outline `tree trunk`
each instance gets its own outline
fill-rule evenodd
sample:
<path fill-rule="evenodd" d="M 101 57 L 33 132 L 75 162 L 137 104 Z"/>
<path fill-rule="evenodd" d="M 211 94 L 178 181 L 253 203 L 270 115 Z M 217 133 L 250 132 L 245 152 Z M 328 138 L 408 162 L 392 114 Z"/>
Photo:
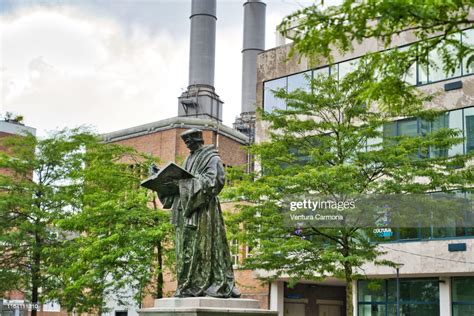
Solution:
<path fill-rule="evenodd" d="M 157 246 L 157 259 L 158 267 L 159 271 L 157 276 L 157 280 L 156 287 L 157 285 L 156 292 L 156 297 L 154 298 L 163 298 L 163 286 L 164 282 L 163 271 L 163 257 L 161 241 L 158 241 Z"/>
<path fill-rule="evenodd" d="M 353 295 L 352 290 L 353 292 L 352 278 L 350 277 L 348 278 L 346 274 L 346 283 L 347 281 L 346 288 L 346 315 L 349 316 L 353 316 L 353 307 L 354 309 L 353 302 Z"/>
<path fill-rule="evenodd" d="M 41 251 L 41 240 L 37 232 L 35 232 L 35 242 L 33 248 L 33 257 L 31 271 L 31 283 L 32 287 L 31 304 L 32 304 L 31 309 L 31 316 L 37 316 L 37 308 L 39 308 L 39 297 L 40 275 Z"/>
<path fill-rule="evenodd" d="M 345 260 L 343 264 L 346 284 L 346 316 L 353 316 L 353 297 L 352 293 L 353 287 L 352 283 L 353 279 L 353 267 L 349 261 Z M 350 256 L 349 238 L 351 237 L 346 234 L 344 234 L 341 240 L 343 244 L 342 255 L 346 258 Z"/>
<path fill-rule="evenodd" d="M 156 299 L 163 298 L 163 287 L 164 283 L 163 270 L 163 250 L 161 242 L 161 240 L 157 240 L 157 246 L 156 244 L 157 250 L 157 262 L 159 271 L 157 276 L 155 297 Z M 156 211 L 158 210 L 157 199 L 156 195 L 154 193 L 152 201 L 153 205 L 153 209 Z M 158 223 L 155 224 L 158 225 Z"/>

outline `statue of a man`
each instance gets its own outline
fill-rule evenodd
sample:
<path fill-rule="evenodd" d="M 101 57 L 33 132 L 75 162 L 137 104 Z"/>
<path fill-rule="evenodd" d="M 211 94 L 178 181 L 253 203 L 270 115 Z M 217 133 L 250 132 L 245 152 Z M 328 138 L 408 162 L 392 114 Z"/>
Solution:
<path fill-rule="evenodd" d="M 176 297 L 187 297 L 208 296 L 224 298 L 241 296 L 235 285 L 231 256 L 227 241 L 221 207 L 217 196 L 224 186 L 225 177 L 223 165 L 218 152 L 213 145 L 204 145 L 202 131 L 198 129 L 191 129 L 181 134 L 181 137 L 190 151 L 190 155 L 186 159 L 183 167 L 194 176 L 194 178 L 179 180 L 179 195 L 168 197 L 159 197 L 165 208 L 172 208 L 172 222 L 175 226 L 176 230 L 177 284 Z"/>

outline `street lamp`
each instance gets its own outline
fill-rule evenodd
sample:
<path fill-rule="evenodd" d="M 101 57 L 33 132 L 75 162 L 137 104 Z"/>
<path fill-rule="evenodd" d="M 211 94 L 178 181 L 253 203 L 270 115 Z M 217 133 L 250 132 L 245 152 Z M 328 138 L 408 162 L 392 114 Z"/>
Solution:
<path fill-rule="evenodd" d="M 396 271 L 396 293 L 396 316 L 400 316 L 400 284 L 399 271 L 401 267 L 403 267 L 404 264 L 400 263 L 396 263 L 395 265 Z"/>

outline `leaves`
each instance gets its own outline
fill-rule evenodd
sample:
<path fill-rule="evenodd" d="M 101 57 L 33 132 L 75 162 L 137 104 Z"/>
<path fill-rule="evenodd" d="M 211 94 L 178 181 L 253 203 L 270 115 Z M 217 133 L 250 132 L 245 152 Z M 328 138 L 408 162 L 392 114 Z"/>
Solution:
<path fill-rule="evenodd" d="M 421 193 L 465 187 L 467 183 L 472 183 L 472 168 L 452 170 L 453 161 L 465 166 L 471 155 L 450 157 L 421 155 L 435 148 L 445 150 L 463 141 L 459 131 L 446 128 L 427 131 L 423 134 L 391 136 L 386 132 L 391 122 L 406 117 L 418 117 L 428 122 L 436 121 L 443 113 L 433 110 L 424 110 L 423 103 L 431 99 L 403 82 L 403 78 L 389 68 L 387 77 L 375 70 L 382 60 L 371 56 L 363 59 L 358 69 L 339 80 L 329 77 L 316 78 L 310 82 L 311 92 L 298 90 L 288 93 L 283 90 L 276 91 L 274 95 L 286 101 L 287 110 L 275 110 L 271 113 L 259 112 L 269 127 L 265 132 L 268 140 L 252 146 L 251 150 L 261 169 L 250 175 L 234 174 L 234 187 L 227 189 L 226 197 L 240 202 L 239 211 L 228 216 L 231 237 L 253 247 L 253 255 L 246 259 L 244 266 L 251 269 L 262 269 L 271 272 L 269 279 L 281 277 L 289 278 L 291 285 L 301 280 L 319 280 L 329 276 L 343 278 L 350 285 L 352 280 L 363 277 L 363 265 L 368 262 L 389 265 L 394 263 L 379 258 L 382 253 L 376 243 L 370 242 L 371 230 L 355 223 L 339 227 L 328 227 L 305 224 L 298 228 L 290 225 L 284 221 L 285 201 L 312 194 L 339 197 L 356 195 Z"/>
<path fill-rule="evenodd" d="M 132 290 L 138 303 L 151 290 L 156 290 L 157 285 L 150 284 L 163 267 L 158 267 L 156 249 L 171 244 L 169 239 L 171 230 L 167 213 L 151 206 L 150 201 L 155 198 L 140 186 L 142 172 L 154 159 L 123 146 L 102 143 L 97 136 L 84 129 L 59 131 L 44 139 L 38 139 L 32 135 L 2 139 L 2 144 L 8 151 L 0 155 L 0 167 L 7 171 L 7 175 L 0 175 L 0 219 L 0 248 L 2 253 L 0 275 L 0 292 L 17 289 L 27 292 L 41 286 L 41 301 L 54 298 L 69 311 L 90 312 L 103 308 L 106 299 L 123 299 L 125 289 Z M 164 260 L 171 250 L 168 246 L 164 253 Z M 39 254 L 39 260 L 32 260 L 34 253 Z"/>

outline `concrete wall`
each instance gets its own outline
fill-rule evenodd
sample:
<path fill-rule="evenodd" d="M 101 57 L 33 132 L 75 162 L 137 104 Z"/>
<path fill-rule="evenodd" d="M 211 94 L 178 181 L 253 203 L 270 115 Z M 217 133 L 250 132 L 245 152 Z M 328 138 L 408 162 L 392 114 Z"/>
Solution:
<path fill-rule="evenodd" d="M 380 244 L 380 249 L 388 252 L 380 257 L 397 263 L 402 263 L 403 267 L 400 270 L 400 274 L 405 277 L 417 277 L 467 275 L 474 275 L 474 264 L 468 264 L 467 262 L 474 262 L 474 238 L 466 239 L 435 240 L 425 241 L 420 241 Z M 363 268 L 364 273 L 369 277 L 395 277 L 395 269 L 384 266 L 376 266 L 372 264 L 366 264 Z M 466 251 L 452 252 L 448 252 L 448 245 L 455 243 L 466 243 Z"/>
<path fill-rule="evenodd" d="M 258 55 L 257 62 L 257 99 L 256 97 L 257 108 L 262 108 L 263 102 L 264 82 L 270 80 L 328 65 L 327 60 L 310 61 L 305 58 L 300 58 L 297 53 L 290 59 L 287 57 L 291 49 L 291 43 L 265 51 Z M 426 84 L 419 87 L 422 91 L 436 96 L 432 102 L 426 105 L 427 107 L 441 109 L 453 109 L 471 106 L 474 104 L 474 76 L 470 75 L 464 77 L 446 80 L 434 83 Z M 367 39 L 363 43 L 355 45 L 353 51 L 344 55 L 340 54 L 337 50 L 333 50 L 333 63 L 339 62 L 359 57 L 367 53 L 385 49 L 383 44 L 373 39 Z M 400 46 L 414 42 L 416 39 L 411 33 L 405 33 L 394 39 L 392 47 Z M 265 123 L 258 119 L 256 123 L 256 142 L 260 142 L 266 140 L 265 132 L 269 126 Z M 455 81 L 462 81 L 463 85 L 462 89 L 445 92 L 444 85 Z"/>

